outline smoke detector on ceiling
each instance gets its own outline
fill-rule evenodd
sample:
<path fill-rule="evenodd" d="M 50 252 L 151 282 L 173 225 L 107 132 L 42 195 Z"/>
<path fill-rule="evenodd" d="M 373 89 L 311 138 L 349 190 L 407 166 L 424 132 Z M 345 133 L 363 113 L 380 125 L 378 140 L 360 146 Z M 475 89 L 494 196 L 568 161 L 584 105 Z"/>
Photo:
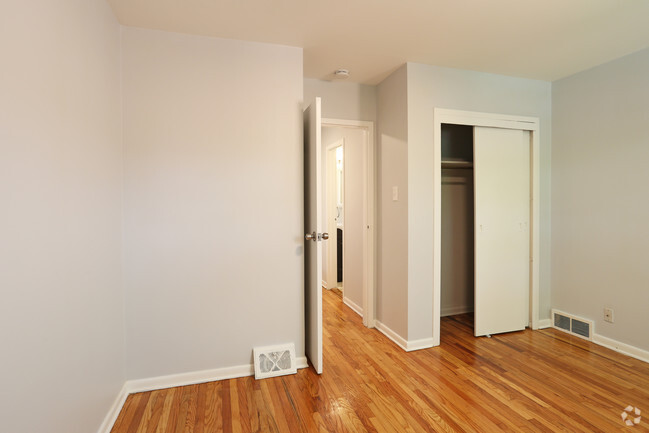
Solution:
<path fill-rule="evenodd" d="M 340 79 L 345 79 L 349 77 L 349 70 L 345 69 L 337 69 L 334 73 L 335 78 Z"/>

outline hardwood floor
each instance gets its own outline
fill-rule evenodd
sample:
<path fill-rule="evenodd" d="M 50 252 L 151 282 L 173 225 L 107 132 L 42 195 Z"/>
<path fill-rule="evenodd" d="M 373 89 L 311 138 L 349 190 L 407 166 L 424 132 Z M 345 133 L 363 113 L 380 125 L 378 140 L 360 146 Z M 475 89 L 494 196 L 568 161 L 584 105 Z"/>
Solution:
<path fill-rule="evenodd" d="M 525 331 L 484 338 L 473 338 L 471 316 L 456 316 L 442 320 L 442 343 L 440 347 L 406 353 L 377 331 L 363 328 L 360 317 L 343 304 L 340 297 L 324 290 L 324 374 L 318 377 L 311 368 L 299 370 L 298 374 L 256 381 L 249 377 L 129 395 L 111 433 L 307 432 L 584 432 L 649 432 L 649 365 L 555 330 Z M 627 405 L 636 406 L 645 412 L 639 425 L 624 427 L 620 414 Z"/>

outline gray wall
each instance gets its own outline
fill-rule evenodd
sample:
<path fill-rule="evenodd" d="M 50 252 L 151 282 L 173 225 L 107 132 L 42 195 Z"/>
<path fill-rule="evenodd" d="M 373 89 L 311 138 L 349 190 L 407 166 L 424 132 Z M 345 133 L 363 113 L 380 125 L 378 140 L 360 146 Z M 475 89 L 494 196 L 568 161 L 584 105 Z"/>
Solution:
<path fill-rule="evenodd" d="M 443 169 L 441 176 L 441 277 L 441 316 L 459 314 L 474 311 L 474 212 L 473 169 Z"/>
<path fill-rule="evenodd" d="M 252 364 L 252 347 L 294 342 L 298 358 L 304 355 L 302 111 L 302 49 L 127 28 L 123 29 L 124 143 L 126 151 L 125 195 L 127 375 L 129 379 Z"/>
<path fill-rule="evenodd" d="M 377 117 L 377 87 L 342 81 L 326 81 L 314 79 L 304 79 L 304 101 L 308 104 L 316 97 L 322 97 L 322 116 L 326 118 L 331 118 L 352 120 L 375 121 Z"/>
<path fill-rule="evenodd" d="M 379 211 L 377 222 L 378 237 L 377 242 L 377 283 L 376 316 L 379 321 L 403 338 L 408 336 L 408 168 L 408 122 L 407 75 L 405 64 L 378 85 L 378 127 L 377 142 L 378 146 L 377 159 L 378 168 L 377 197 L 376 205 Z M 392 201 L 392 187 L 398 187 L 398 201 Z M 430 305 L 432 311 L 432 301 Z"/>
<path fill-rule="evenodd" d="M 121 258 L 122 166 L 119 26 L 105 1 L 64 0 L 55 2 L 37 0 L 32 2 L 4 2 L 0 22 L 2 63 L 0 85 L 0 195 L 3 209 L 0 213 L 0 329 L 1 353 L 0 431 L 16 433 L 84 433 L 97 431 L 124 382 L 123 301 L 121 283 Z"/>
<path fill-rule="evenodd" d="M 427 338 L 432 335 L 433 191 L 433 108 L 441 108 L 540 117 L 541 165 L 541 224 L 540 228 L 541 244 L 540 304 L 539 311 L 541 319 L 548 318 L 550 309 L 550 198 L 551 84 L 547 82 L 417 64 L 407 63 L 408 130 L 407 134 L 408 186 L 409 201 L 408 206 L 408 340 Z"/>
<path fill-rule="evenodd" d="M 596 333 L 649 351 L 649 256 L 647 247 L 649 243 L 649 205 L 647 200 L 649 189 L 649 50 L 645 50 L 553 83 L 552 223 L 552 305 L 560 310 L 594 320 Z M 603 322 L 603 307 L 614 308 L 615 324 Z"/>

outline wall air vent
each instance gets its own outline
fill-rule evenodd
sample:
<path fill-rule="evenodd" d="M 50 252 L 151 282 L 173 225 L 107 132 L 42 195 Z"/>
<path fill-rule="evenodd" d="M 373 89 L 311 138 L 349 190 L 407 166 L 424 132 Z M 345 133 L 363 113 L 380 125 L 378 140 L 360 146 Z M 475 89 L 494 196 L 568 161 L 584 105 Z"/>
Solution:
<path fill-rule="evenodd" d="M 588 340 L 592 340 L 593 328 L 593 322 L 589 320 L 584 319 L 571 315 L 562 312 L 557 310 L 552 310 L 552 315 L 553 327 Z"/>
<path fill-rule="evenodd" d="M 297 370 L 294 343 L 282 345 L 253 348 L 255 379 L 260 379 L 290 374 L 295 374 Z"/>

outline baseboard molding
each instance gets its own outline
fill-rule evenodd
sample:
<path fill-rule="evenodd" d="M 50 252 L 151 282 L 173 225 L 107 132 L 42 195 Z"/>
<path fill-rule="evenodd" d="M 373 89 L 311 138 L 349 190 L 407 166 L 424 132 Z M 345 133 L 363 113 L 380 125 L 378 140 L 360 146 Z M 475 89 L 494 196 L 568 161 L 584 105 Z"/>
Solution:
<path fill-rule="evenodd" d="M 98 433 L 110 433 L 117 418 L 129 394 L 125 383 L 115 399 L 98 430 Z"/>
<path fill-rule="evenodd" d="M 538 322 L 538 328 L 536 329 L 544 329 L 552 327 L 552 323 L 551 319 L 540 319 Z"/>
<path fill-rule="evenodd" d="M 378 330 L 388 338 L 400 347 L 407 352 L 423 349 L 430 348 L 434 346 L 434 341 L 432 337 L 424 339 L 409 341 L 405 339 L 398 334 L 387 326 L 378 320 L 375 320 L 375 326 L 377 330 Z"/>
<path fill-rule="evenodd" d="M 254 367 L 251 363 L 247 365 L 243 365 L 217 369 L 206 370 L 184 373 L 141 379 L 131 380 L 127 381 L 127 387 L 129 394 L 149 391 L 167 388 L 190 385 L 207 382 L 249 376 L 254 374 Z"/>
<path fill-rule="evenodd" d="M 358 305 L 345 296 L 343 296 L 343 303 L 349 307 L 359 315 L 363 318 L 363 308 Z"/>
<path fill-rule="evenodd" d="M 296 364 L 297 369 L 298 369 L 308 368 L 309 365 L 306 357 L 300 357 L 296 358 Z"/>
<path fill-rule="evenodd" d="M 442 307 L 441 310 L 440 317 L 469 313 L 471 313 L 474 311 L 474 307 L 470 306 L 454 306 L 452 307 Z"/>
<path fill-rule="evenodd" d="M 634 358 L 645 362 L 649 363 L 649 351 L 644 350 L 628 344 L 620 342 L 616 340 L 597 334 L 593 334 L 593 338 L 592 341 L 597 344 L 603 346 L 620 353 Z"/>
<path fill-rule="evenodd" d="M 376 319 L 375 326 L 378 331 L 379 331 L 405 351 L 407 351 L 407 341 L 394 331 L 380 321 Z"/>
<path fill-rule="evenodd" d="M 424 349 L 431 348 L 434 346 L 434 341 L 432 337 L 431 338 L 427 338 L 423 339 L 408 341 L 406 347 L 408 352 L 418 350 Z"/>
<path fill-rule="evenodd" d="M 113 426 L 125 402 L 128 395 L 136 393 L 195 384 L 250 376 L 254 375 L 254 365 L 250 364 L 224 368 L 199 371 L 141 379 L 132 380 L 126 381 L 110 409 L 99 429 L 97 433 L 110 433 Z M 306 357 L 297 357 L 295 366 L 299 369 L 307 368 L 309 365 Z"/>
<path fill-rule="evenodd" d="M 129 394 L 181 386 L 184 386 L 208 382 L 224 380 L 249 376 L 254 375 L 254 365 L 251 364 L 237 366 L 176 374 L 143 379 L 130 380 L 125 383 Z M 296 359 L 297 369 L 306 368 L 308 365 L 306 357 L 300 357 Z"/>
<path fill-rule="evenodd" d="M 322 280 L 321 284 L 323 288 L 328 289 L 330 289 L 327 286 L 327 284 L 325 280 Z"/>

